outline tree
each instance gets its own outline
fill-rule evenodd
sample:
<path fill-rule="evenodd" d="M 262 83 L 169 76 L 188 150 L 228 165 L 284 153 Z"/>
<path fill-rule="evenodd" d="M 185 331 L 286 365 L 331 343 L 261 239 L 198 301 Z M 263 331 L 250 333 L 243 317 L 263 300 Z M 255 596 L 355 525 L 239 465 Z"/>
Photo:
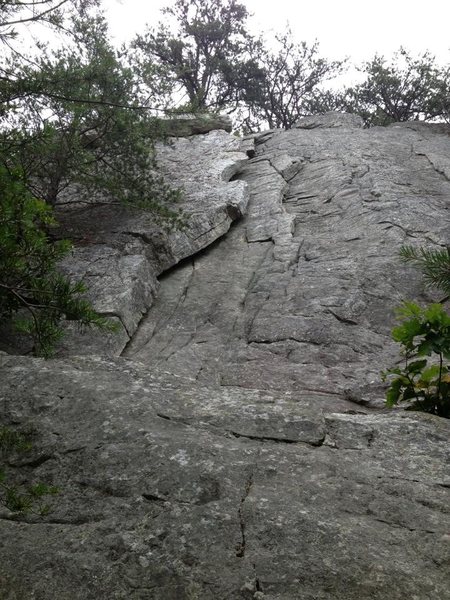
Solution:
<path fill-rule="evenodd" d="M 165 92 L 181 98 L 180 103 L 184 103 L 192 111 L 210 110 L 215 111 L 224 109 L 230 112 L 235 110 L 240 100 L 243 81 L 251 74 L 255 62 L 251 57 L 257 47 L 257 43 L 246 30 L 247 8 L 235 0 L 176 0 L 173 6 L 165 8 L 163 12 L 175 21 L 175 29 L 161 22 L 157 29 L 150 29 L 143 35 L 136 38 L 134 46 L 138 53 L 143 73 L 147 74 L 147 83 L 151 89 L 155 89 L 155 82 L 162 79 L 172 85 L 167 86 Z"/>
<path fill-rule="evenodd" d="M 319 56 L 319 47 L 317 42 L 310 47 L 304 42 L 296 43 L 290 30 L 284 34 L 275 37 L 279 49 L 274 52 L 265 45 L 260 48 L 254 81 L 245 86 L 244 102 L 248 105 L 248 116 L 245 121 L 246 129 L 251 131 L 263 124 L 271 128 L 291 128 L 298 119 L 304 116 L 336 109 L 337 105 L 335 96 L 323 89 L 322 84 L 326 81 L 335 77 L 343 71 L 345 61 L 330 61 Z"/>
<path fill-rule="evenodd" d="M 156 173 L 154 139 L 161 136 L 158 120 L 149 116 L 145 108 L 140 105 L 139 93 L 132 69 L 123 65 L 107 40 L 107 27 L 103 17 L 75 19 L 72 24 L 72 32 L 77 42 L 76 48 L 68 47 L 51 52 L 47 51 L 31 64 L 14 56 L 7 66 L 8 72 L 13 72 L 1 91 L 9 106 L 8 117 L 14 127 L 9 129 L 7 135 L 0 138 L 0 158 L 9 169 L 12 163 L 20 166 L 33 193 L 53 206 L 63 190 L 78 183 L 77 194 L 91 196 L 95 192 L 108 193 L 127 203 L 151 209 L 156 216 L 176 218 L 176 213 L 168 208 L 177 197 Z"/>
<path fill-rule="evenodd" d="M 69 242 L 52 240 L 49 233 L 53 220 L 51 209 L 66 189 L 76 193 L 77 200 L 106 197 L 151 210 L 155 218 L 174 225 L 179 216 L 172 206 L 179 194 L 169 189 L 156 171 L 154 139 L 162 134 L 155 119 L 148 116 L 147 107 L 140 105 L 139 85 L 132 69 L 123 63 L 108 41 L 106 24 L 102 16 L 85 13 L 86 4 L 70 23 L 70 33 L 64 48 L 50 51 L 43 43 L 39 45 L 40 56 L 26 56 L 10 45 L 10 53 L 3 56 L 0 67 L 0 319 L 2 323 L 12 320 L 17 330 L 32 336 L 36 353 L 49 356 L 62 333 L 61 323 L 65 319 L 77 321 L 81 324 L 110 328 L 110 323 L 95 312 L 83 298 L 84 286 L 79 282 L 72 282 L 57 272 L 57 263 L 70 248 Z M 57 26 L 67 28 L 59 14 Z M 12 26 L 12 21 L 2 20 L 3 25 Z M 7 3 L 11 16 L 14 7 Z M 16 23 L 25 22 L 17 17 Z"/>
<path fill-rule="evenodd" d="M 445 122 L 450 123 L 450 65 L 446 65 L 439 70 L 439 76 L 436 85 L 436 93 L 430 100 L 430 110 L 434 117 L 440 120 L 444 120 Z"/>
<path fill-rule="evenodd" d="M 347 90 L 347 108 L 363 117 L 366 125 L 388 125 L 395 122 L 402 122 L 414 120 L 430 120 L 449 116 L 450 88 L 450 73 L 448 68 L 441 68 L 437 65 L 434 57 L 427 52 L 415 57 L 402 47 L 393 57 L 389 63 L 384 56 L 376 55 L 373 59 L 365 63 L 361 69 L 366 75 L 366 80 L 361 84 Z"/>
<path fill-rule="evenodd" d="M 291 31 L 275 37 L 280 50 L 273 52 L 262 39 L 252 37 L 247 29 L 248 11 L 235 0 L 176 0 L 173 6 L 162 11 L 174 20 L 175 28 L 161 23 L 157 29 L 150 29 L 145 35 L 136 37 L 134 44 L 142 72 L 150 89 L 154 89 L 160 81 L 171 82 L 164 88 L 160 105 L 168 107 L 178 102 L 180 110 L 223 110 L 235 114 L 237 127 L 246 131 L 254 131 L 264 126 L 289 128 L 301 116 L 336 107 L 336 101 L 321 85 L 341 72 L 344 62 L 327 60 L 318 56 L 318 44 L 309 47 L 304 43 L 295 43 Z"/>

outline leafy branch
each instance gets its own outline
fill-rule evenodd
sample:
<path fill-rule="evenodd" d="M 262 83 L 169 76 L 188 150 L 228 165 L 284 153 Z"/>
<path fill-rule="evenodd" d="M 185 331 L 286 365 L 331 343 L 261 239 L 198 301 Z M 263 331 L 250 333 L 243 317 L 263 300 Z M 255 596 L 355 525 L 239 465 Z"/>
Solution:
<path fill-rule="evenodd" d="M 432 304 L 425 308 L 410 302 L 406 302 L 398 310 L 398 316 L 403 323 L 393 329 L 392 334 L 393 339 L 402 345 L 402 352 L 405 358 L 405 364 L 403 368 L 397 367 L 386 370 L 383 374 L 383 381 L 390 376 L 394 376 L 386 395 L 386 405 L 392 407 L 401 402 L 411 402 L 411 408 L 450 418 L 450 364 L 444 364 L 444 359 L 450 359 L 450 316 L 446 313 L 441 304 Z M 428 364 L 428 360 L 423 357 L 437 355 L 437 363 Z"/>

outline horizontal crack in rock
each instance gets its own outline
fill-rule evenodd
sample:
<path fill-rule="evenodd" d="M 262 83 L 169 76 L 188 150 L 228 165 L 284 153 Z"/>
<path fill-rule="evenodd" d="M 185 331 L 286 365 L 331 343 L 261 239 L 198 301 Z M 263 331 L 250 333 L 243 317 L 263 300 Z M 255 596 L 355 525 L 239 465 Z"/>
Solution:
<path fill-rule="evenodd" d="M 325 439 L 325 435 L 320 439 L 316 441 L 309 441 L 297 439 L 284 438 L 272 436 L 262 436 L 239 433 L 232 430 L 227 430 L 230 434 L 237 438 L 244 438 L 262 442 L 268 441 L 271 442 L 289 444 L 306 444 L 311 446 L 318 447 L 323 445 Z"/>
<path fill-rule="evenodd" d="M 191 424 L 186 420 L 181 417 L 171 416 L 166 415 L 161 413 L 156 413 L 156 416 L 164 420 L 165 420 L 188 426 Z"/>
<path fill-rule="evenodd" d="M 20 462 L 16 462 L 15 461 L 14 466 L 21 467 L 28 467 L 35 468 L 40 466 L 50 460 L 55 459 L 54 455 L 46 454 L 44 454 L 34 459 L 26 460 L 21 460 Z"/>
<path fill-rule="evenodd" d="M 164 503 L 167 502 L 167 498 L 156 495 L 147 493 L 143 493 L 142 496 L 146 501 L 159 503 L 164 502 Z"/>
<path fill-rule="evenodd" d="M 405 525 L 400 524 L 391 522 L 380 518 L 378 517 L 373 517 L 373 520 L 390 526 L 397 529 L 405 529 L 411 532 L 418 532 L 430 534 L 435 534 L 439 533 L 438 531 L 419 528 L 415 528 L 409 527 Z"/>

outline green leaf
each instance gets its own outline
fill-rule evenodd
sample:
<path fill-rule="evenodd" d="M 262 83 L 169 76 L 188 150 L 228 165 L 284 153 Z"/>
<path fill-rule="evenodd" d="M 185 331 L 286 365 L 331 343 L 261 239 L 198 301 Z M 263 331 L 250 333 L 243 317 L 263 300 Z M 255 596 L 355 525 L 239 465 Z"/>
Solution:
<path fill-rule="evenodd" d="M 450 319 L 446 313 L 443 306 L 439 303 L 428 305 L 424 311 L 424 319 L 432 325 L 434 325 L 438 327 L 448 325 L 450 324 Z"/>
<path fill-rule="evenodd" d="M 392 382 L 390 387 L 386 393 L 386 404 L 389 406 L 394 406 L 398 401 L 400 397 L 402 384 L 401 380 L 397 379 Z"/>
<path fill-rule="evenodd" d="M 430 384 L 433 380 L 439 376 L 440 369 L 439 365 L 431 365 L 423 371 L 419 380 L 420 383 Z"/>
<path fill-rule="evenodd" d="M 425 368 L 427 364 L 427 359 L 422 359 L 424 360 L 419 360 L 409 363 L 407 367 L 406 368 L 406 372 L 411 374 L 415 374 L 420 372 L 421 371 Z"/>
<path fill-rule="evenodd" d="M 392 333 L 392 338 L 396 341 L 403 344 L 408 347 L 413 345 L 414 339 L 415 337 L 424 333 L 424 329 L 422 324 L 419 319 L 415 318 L 404 322 L 403 324 L 393 328 Z"/>

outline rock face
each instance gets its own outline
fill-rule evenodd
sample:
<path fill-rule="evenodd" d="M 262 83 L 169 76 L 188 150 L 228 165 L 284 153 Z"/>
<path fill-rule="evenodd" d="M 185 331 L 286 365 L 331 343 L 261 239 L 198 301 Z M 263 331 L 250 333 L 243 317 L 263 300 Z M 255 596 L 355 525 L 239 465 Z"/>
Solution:
<path fill-rule="evenodd" d="M 169 371 L 196 377 L 199 382 L 267 389 L 321 390 L 331 394 L 348 394 L 366 404 L 383 397 L 379 372 L 398 359 L 398 348 L 390 339 L 394 309 L 404 298 L 426 300 L 418 273 L 400 263 L 397 252 L 403 243 L 442 244 L 450 241 L 448 208 L 450 196 L 450 136 L 425 127 L 404 126 L 364 130 L 355 116 L 334 114 L 301 120 L 293 130 L 266 133 L 256 138 L 256 157 L 244 164 L 239 177 L 248 184 L 251 198 L 247 214 L 218 245 L 196 256 L 162 279 L 158 298 L 124 354 L 151 365 L 158 365 Z"/>
<path fill-rule="evenodd" d="M 3 400 L 2 423 L 32 425 L 37 432 L 33 452 L 12 462 L 35 479 L 55 483 L 62 489 L 53 502 L 53 510 L 46 518 L 16 518 L 5 509 L 1 514 L 0 581 L 4 599 L 44 598 L 198 600 L 253 599 L 288 600 L 294 599 L 361 600 L 448 599 L 449 516 L 448 421 L 411 413 L 381 414 L 329 413 L 334 399 L 318 393 L 279 393 L 234 387 L 204 388 L 190 379 L 151 375 L 146 366 L 119 359 L 106 361 L 92 358 L 52 361 L 9 358 L 2 370 Z M 342 399 L 333 410 L 349 410 Z"/>
<path fill-rule="evenodd" d="M 86 356 L 48 361 L 0 354 L 0 423 L 14 430 L 33 428 L 33 450 L 9 458 L 10 477 L 52 483 L 61 489 L 48 516 L 18 515 L 3 507 L 0 514 L 0 599 L 96 599 L 207 600 L 450 600 L 450 518 L 450 421 L 422 414 L 383 409 L 379 371 L 399 359 L 397 347 L 391 342 L 392 310 L 403 298 L 429 301 L 416 272 L 398 262 L 398 249 L 402 243 L 449 244 L 450 128 L 415 124 L 364 130 L 353 116 L 332 114 L 300 121 L 292 131 L 272 131 L 256 136 L 254 158 L 245 160 L 253 140 L 239 140 L 219 131 L 181 139 L 161 150 L 161 165 L 178 186 L 182 178 L 191 217 L 188 230 L 174 234 L 157 232 L 135 215 L 98 208 L 96 242 L 79 247 L 70 268 L 85 274 L 95 294 L 106 287 L 97 308 L 118 316 L 123 326 L 123 338 L 101 345 L 97 338 L 81 338 Z"/>
<path fill-rule="evenodd" d="M 63 264 L 67 273 L 83 280 L 90 291 L 89 296 L 96 310 L 119 321 L 120 334 L 108 335 L 94 333 L 89 336 L 79 335 L 75 329 L 65 340 L 61 353 L 118 355 L 122 351 L 134 333 L 143 315 L 153 303 L 158 287 L 157 277 L 164 271 L 207 246 L 227 232 L 232 222 L 245 212 L 248 200 L 247 186 L 243 181 L 230 181 L 247 157 L 239 140 L 222 130 L 213 130 L 204 135 L 170 140 L 169 144 L 158 146 L 158 162 L 168 182 L 175 188 L 182 190 L 181 208 L 187 222 L 185 229 L 170 232 L 157 227 L 152 218 L 141 211 L 133 212 L 122 207 L 95 205 L 61 210 L 58 219 L 63 225 L 65 234 L 76 240 L 75 252 Z"/>

